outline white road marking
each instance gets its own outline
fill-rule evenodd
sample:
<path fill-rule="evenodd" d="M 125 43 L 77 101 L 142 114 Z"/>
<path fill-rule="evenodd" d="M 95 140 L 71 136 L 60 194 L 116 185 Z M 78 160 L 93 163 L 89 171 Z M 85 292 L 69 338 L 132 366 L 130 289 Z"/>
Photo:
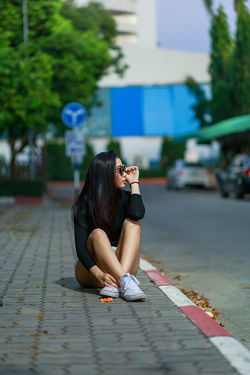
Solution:
<path fill-rule="evenodd" d="M 174 286 L 168 285 L 170 286 L 159 286 L 159 288 L 164 292 L 162 293 L 166 294 L 171 301 L 174 302 L 175 305 L 179 307 L 182 306 L 196 306 L 191 300 L 182 293 L 179 289 Z"/>
<path fill-rule="evenodd" d="M 217 347 L 217 348 L 230 363 L 241 375 L 250 375 L 250 351 L 234 338 L 232 337 L 212 337 L 208 339 Z"/>
<path fill-rule="evenodd" d="M 140 267 L 143 271 L 158 270 L 155 267 L 146 260 L 142 258 L 140 258 Z"/>

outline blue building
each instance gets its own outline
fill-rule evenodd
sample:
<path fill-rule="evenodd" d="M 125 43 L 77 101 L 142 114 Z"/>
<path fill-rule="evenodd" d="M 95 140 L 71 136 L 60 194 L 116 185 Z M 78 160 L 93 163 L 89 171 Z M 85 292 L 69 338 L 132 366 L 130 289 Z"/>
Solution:
<path fill-rule="evenodd" d="M 207 54 L 192 52 L 187 52 L 161 49 L 156 47 L 152 48 L 126 44 L 122 46 L 125 56 L 125 60 L 129 67 L 122 79 L 113 74 L 108 75 L 100 82 L 99 95 L 102 105 L 93 109 L 87 125 L 86 134 L 98 152 L 102 151 L 110 137 L 119 138 L 125 158 L 131 164 L 137 163 L 144 167 L 154 164 L 159 158 L 162 136 L 172 137 L 194 131 L 198 128 L 199 124 L 194 118 L 192 107 L 194 99 L 184 84 L 185 79 L 189 74 L 206 87 L 209 80 L 207 70 L 209 59 Z"/>

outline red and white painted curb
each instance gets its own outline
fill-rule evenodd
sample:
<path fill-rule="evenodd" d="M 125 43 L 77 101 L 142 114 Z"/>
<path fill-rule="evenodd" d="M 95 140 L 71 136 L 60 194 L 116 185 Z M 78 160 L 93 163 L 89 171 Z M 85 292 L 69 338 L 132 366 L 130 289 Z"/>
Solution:
<path fill-rule="evenodd" d="M 210 341 L 222 354 L 238 372 L 240 375 L 250 375 L 250 351 L 238 341 L 212 318 L 206 314 L 203 310 L 196 305 L 186 296 L 169 280 L 149 262 L 142 256 L 140 260 L 140 267 L 147 275 L 176 306 L 197 326 Z"/>

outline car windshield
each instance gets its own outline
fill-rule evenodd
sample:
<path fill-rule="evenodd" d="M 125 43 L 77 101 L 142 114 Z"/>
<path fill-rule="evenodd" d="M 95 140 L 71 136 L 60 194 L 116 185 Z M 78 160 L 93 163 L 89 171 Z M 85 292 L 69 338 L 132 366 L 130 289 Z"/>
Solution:
<path fill-rule="evenodd" d="M 204 166 L 200 163 L 197 163 L 187 162 L 183 165 L 186 167 L 194 167 L 194 168 L 198 167 L 202 167 Z"/>

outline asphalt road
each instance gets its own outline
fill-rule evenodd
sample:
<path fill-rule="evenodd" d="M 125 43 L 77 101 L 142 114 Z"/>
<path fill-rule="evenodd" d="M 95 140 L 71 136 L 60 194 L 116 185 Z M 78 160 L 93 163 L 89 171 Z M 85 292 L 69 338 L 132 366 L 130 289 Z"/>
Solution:
<path fill-rule="evenodd" d="M 161 262 L 155 266 L 163 269 L 169 279 L 176 283 L 175 276 L 180 273 L 188 274 L 176 284 L 186 289 L 195 290 L 209 298 L 211 306 L 221 312 L 219 320 L 232 335 L 250 349 L 250 197 L 240 201 L 233 198 L 225 199 L 221 198 L 217 192 L 197 190 L 175 191 L 166 191 L 164 186 L 144 185 L 142 189 L 146 210 L 146 214 L 142 222 L 142 252 L 151 256 L 155 260 Z"/>

